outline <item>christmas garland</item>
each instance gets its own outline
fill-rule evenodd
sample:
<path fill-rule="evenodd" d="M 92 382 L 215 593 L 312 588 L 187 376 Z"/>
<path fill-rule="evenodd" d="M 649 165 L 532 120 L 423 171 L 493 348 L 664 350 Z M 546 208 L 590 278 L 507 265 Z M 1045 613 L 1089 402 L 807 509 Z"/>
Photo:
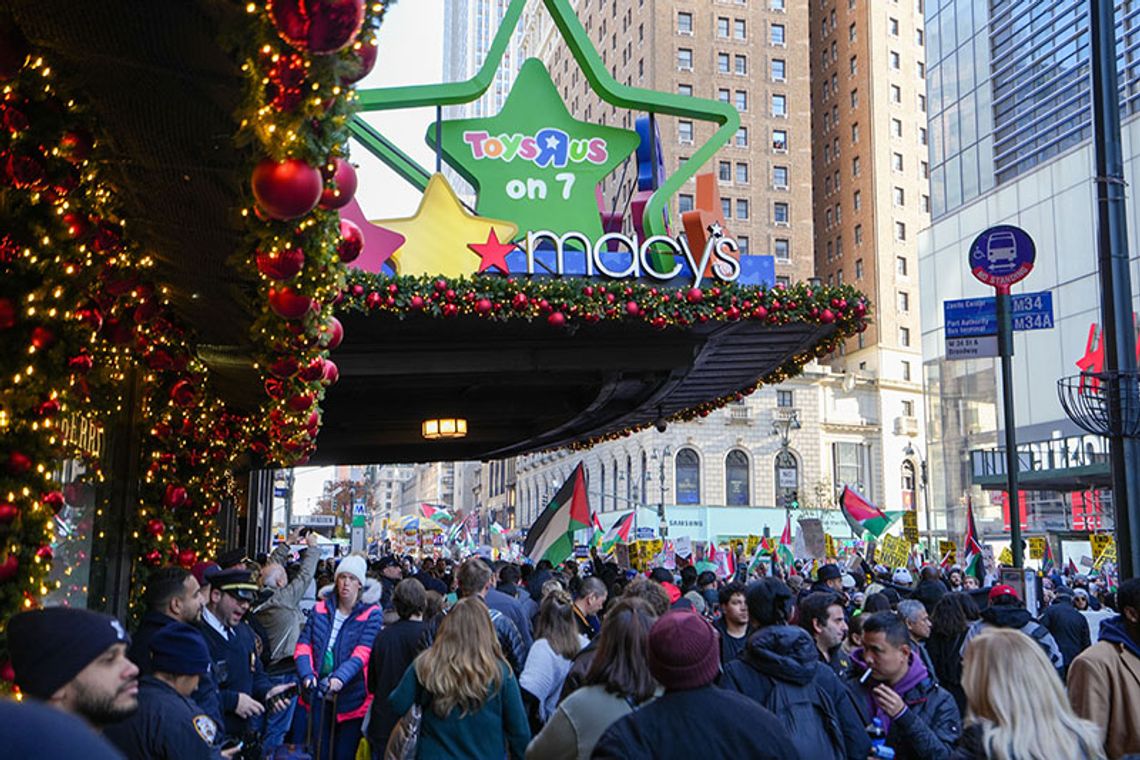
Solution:
<path fill-rule="evenodd" d="M 850 285 L 822 286 L 800 283 L 772 288 L 715 283 L 706 287 L 670 288 L 639 282 L 602 281 L 578 278 L 524 278 L 493 276 L 450 278 L 423 276 L 387 276 L 351 270 L 339 309 L 365 313 L 388 313 L 404 319 L 417 314 L 441 319 L 472 318 L 500 321 L 514 320 L 545 321 L 552 329 L 562 330 L 577 323 L 593 324 L 608 320 L 641 322 L 662 330 L 706 323 L 751 320 L 771 325 L 804 324 L 835 325 L 835 331 L 811 350 L 795 355 L 754 383 L 733 393 L 676 413 L 668 421 L 690 421 L 743 398 L 765 384 L 776 384 L 800 374 L 805 363 L 836 351 L 841 341 L 865 330 L 871 309 L 865 296 Z M 572 448 L 587 448 L 598 443 L 629 435 L 645 428 L 647 424 L 577 442 Z"/>
<path fill-rule="evenodd" d="M 67 427 L 81 419 L 99 429 L 124 410 L 123 390 L 137 367 L 144 430 L 138 507 L 130 517 L 135 550 L 132 590 L 137 599 L 150 567 L 167 562 L 189 566 L 217 548 L 214 515 L 234 491 L 230 471 L 248 436 L 244 421 L 226 413 L 210 389 L 207 369 L 195 358 L 188 336 L 172 316 L 163 290 L 148 278 L 153 259 L 131 242 L 115 210 L 113 190 L 99 178 L 99 147 L 85 126 L 80 106 L 57 95 L 51 70 L 41 58 L 29 55 L 13 26 L 0 31 L 15 52 L 0 70 L 3 96 L 0 100 L 0 202 L 8 221 L 0 246 L 0 462 L 0 621 L 37 604 L 53 588 L 47 578 L 52 558 L 53 518 L 67 503 L 54 477 L 66 459 L 84 458 L 96 480 L 103 479 L 94 452 L 85 451 Z M 0 635 L 0 679 L 11 681 L 11 671 Z"/>
<path fill-rule="evenodd" d="M 368 74 L 376 60 L 375 34 L 388 4 L 361 0 L 274 0 L 246 5 L 248 22 L 233 30 L 231 43 L 246 78 L 245 100 L 238 112 L 237 145 L 250 147 L 250 200 L 243 212 L 248 222 L 248 243 L 231 264 L 257 287 L 251 336 L 267 399 L 260 414 L 263 436 L 254 445 L 255 452 L 282 465 L 303 463 L 315 447 L 324 390 L 337 379 L 337 368 L 328 358 L 328 351 L 339 343 L 342 333 L 332 313 L 332 302 L 343 286 L 344 264 L 359 255 L 364 237 L 353 223 L 341 220 L 337 210 L 351 202 L 356 188 L 355 169 L 347 162 L 348 120 L 354 110 L 355 92 L 351 85 Z"/>

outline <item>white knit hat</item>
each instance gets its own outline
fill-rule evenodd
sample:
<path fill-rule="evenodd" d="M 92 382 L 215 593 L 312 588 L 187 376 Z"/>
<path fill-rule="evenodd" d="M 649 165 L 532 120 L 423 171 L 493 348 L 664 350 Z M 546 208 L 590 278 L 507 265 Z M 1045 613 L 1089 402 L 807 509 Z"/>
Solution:
<path fill-rule="evenodd" d="M 343 574 L 350 574 L 357 578 L 363 587 L 365 583 L 367 568 L 365 559 L 359 555 L 354 554 L 344 558 L 336 567 L 335 576 Z"/>

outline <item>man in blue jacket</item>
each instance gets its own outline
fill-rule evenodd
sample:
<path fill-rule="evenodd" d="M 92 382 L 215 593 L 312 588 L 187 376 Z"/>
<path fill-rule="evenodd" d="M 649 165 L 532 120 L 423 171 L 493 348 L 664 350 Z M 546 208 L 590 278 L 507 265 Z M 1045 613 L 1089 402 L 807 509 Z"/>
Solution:
<path fill-rule="evenodd" d="M 250 626 L 242 620 L 259 590 L 256 575 L 247 569 L 237 568 L 216 573 L 211 578 L 209 600 L 202 612 L 200 628 L 209 648 L 212 661 L 212 671 L 218 686 L 226 735 L 242 739 L 260 729 L 259 717 L 265 713 L 265 700 L 289 688 L 288 684 L 273 686 L 265 673 L 256 649 L 256 635 Z"/>

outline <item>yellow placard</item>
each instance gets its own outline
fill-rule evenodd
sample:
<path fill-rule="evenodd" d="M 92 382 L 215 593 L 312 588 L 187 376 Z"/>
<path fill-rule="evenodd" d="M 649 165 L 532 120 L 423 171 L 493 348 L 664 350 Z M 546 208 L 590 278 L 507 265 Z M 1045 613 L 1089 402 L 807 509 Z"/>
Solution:
<path fill-rule="evenodd" d="M 1029 559 L 1044 559 L 1046 548 L 1046 538 L 1042 537 L 1028 537 Z"/>
<path fill-rule="evenodd" d="M 825 538 L 826 554 L 828 558 L 836 558 L 838 555 L 836 549 L 834 538 L 829 534 L 825 534 Z"/>
<path fill-rule="evenodd" d="M 956 564 L 957 560 L 957 548 L 955 542 L 946 540 L 939 540 L 939 552 L 942 558 L 949 564 Z"/>
<path fill-rule="evenodd" d="M 876 561 L 890 568 L 897 568 L 906 567 L 911 545 L 906 539 L 886 534 L 880 537 L 878 549 L 876 553 Z"/>
<path fill-rule="evenodd" d="M 919 533 L 917 523 L 917 513 L 913 511 L 905 511 L 902 516 L 903 529 L 905 539 L 912 545 L 919 542 Z"/>
<path fill-rule="evenodd" d="M 999 564 L 1006 566 L 1012 566 L 1014 563 L 1012 552 L 1009 547 L 1005 547 L 1001 552 L 997 560 Z"/>
<path fill-rule="evenodd" d="M 1106 561 L 1116 563 L 1117 561 L 1117 556 L 1115 540 L 1113 534 L 1093 534 L 1089 537 L 1091 547 L 1093 551 L 1094 561 L 1093 568 L 1099 571 Z"/>

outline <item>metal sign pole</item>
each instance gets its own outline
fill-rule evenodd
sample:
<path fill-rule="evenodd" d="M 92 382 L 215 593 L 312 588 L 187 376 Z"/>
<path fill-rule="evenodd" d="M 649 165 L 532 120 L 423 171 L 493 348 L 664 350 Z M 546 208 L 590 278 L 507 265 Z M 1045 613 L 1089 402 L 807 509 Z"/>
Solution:
<path fill-rule="evenodd" d="M 1013 385 L 1012 378 L 1013 326 L 1010 290 L 1008 286 L 995 288 L 998 325 L 998 343 L 1002 372 L 1002 386 L 1006 463 L 1007 501 L 1010 523 L 1011 548 L 1014 567 L 1023 567 L 1023 557 L 1020 520 L 1020 501 L 1018 481 L 1018 464 Z"/>

